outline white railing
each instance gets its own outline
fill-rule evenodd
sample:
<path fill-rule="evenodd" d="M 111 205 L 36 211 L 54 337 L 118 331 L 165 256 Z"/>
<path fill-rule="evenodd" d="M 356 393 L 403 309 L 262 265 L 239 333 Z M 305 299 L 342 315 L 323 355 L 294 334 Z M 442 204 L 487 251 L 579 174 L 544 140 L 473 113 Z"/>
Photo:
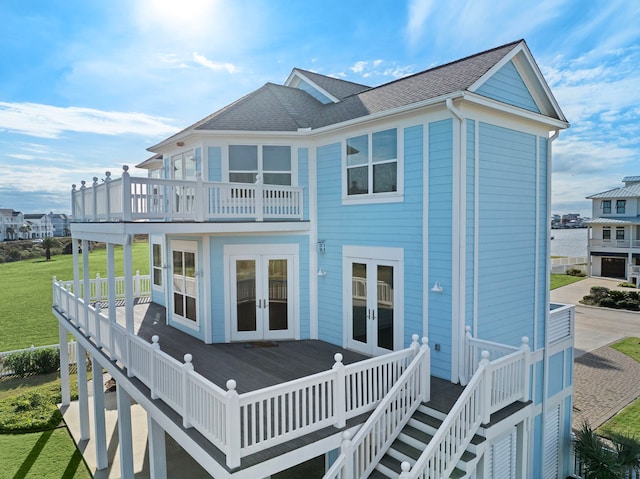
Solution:
<path fill-rule="evenodd" d="M 412 346 L 415 352 L 415 356 L 412 361 L 385 396 L 378 406 L 352 439 L 350 431 L 345 431 L 340 455 L 325 475 L 323 479 L 337 479 L 360 478 L 368 477 L 385 453 L 422 402 L 428 402 L 430 398 L 430 354 L 427 337 L 422 339 L 423 345 L 418 349 L 418 336 L 414 334 Z"/>
<path fill-rule="evenodd" d="M 88 186 L 84 180 L 78 189 L 73 184 L 72 195 L 72 214 L 76 221 L 186 220 L 195 221 L 212 221 L 224 219 L 248 219 L 258 221 L 270 219 L 303 220 L 303 188 L 281 185 L 264 185 L 260 180 L 255 184 L 248 184 L 213 182 L 205 182 L 198 171 L 195 181 L 138 177 L 131 177 L 125 164 L 122 178 L 112 180 L 110 172 L 106 172 L 106 176 L 101 184 L 95 176 L 92 184 Z"/>
<path fill-rule="evenodd" d="M 551 258 L 551 266 L 561 266 L 580 265 L 588 263 L 588 257 L 566 257 L 557 257 Z"/>
<path fill-rule="evenodd" d="M 228 468 L 238 467 L 242 457 L 332 425 L 341 428 L 346 426 L 346 420 L 363 413 L 372 411 L 397 383 L 415 355 L 416 346 L 386 355 L 347 365 L 342 365 L 342 355 L 336 354 L 334 368 L 314 375 L 260 390 L 238 395 L 235 380 L 227 380 L 226 391 L 195 372 L 191 363 L 191 355 L 185 354 L 183 364 L 160 350 L 158 337 L 154 336 L 151 343 L 147 343 L 107 317 L 101 310 L 99 303 L 94 306 L 74 296 L 68 282 L 53 280 L 53 309 L 94 341 L 111 360 L 117 361 L 130 377 L 136 377 L 147 386 L 153 399 L 161 399 L 181 415 L 184 427 L 194 427 L 226 455 Z"/>
<path fill-rule="evenodd" d="M 463 386 L 474 375 L 482 358 L 482 352 L 486 350 L 489 354 L 489 360 L 490 362 L 518 351 L 518 348 L 499 343 L 479 339 L 472 336 L 470 326 L 465 326 L 465 333 L 464 360 L 464 371 L 462 380 Z"/>
<path fill-rule="evenodd" d="M 101 277 L 99 273 L 95 277 L 90 279 L 89 296 L 90 301 L 108 301 L 108 279 Z M 133 298 L 150 297 L 151 293 L 151 279 L 150 275 L 141 275 L 138 270 L 133 277 Z M 123 277 L 115 277 L 115 299 L 125 299 L 125 282 Z M 74 281 L 61 281 L 65 288 L 75 294 L 74 287 Z M 84 298 L 84 281 L 80 280 L 79 284 L 80 288 L 78 296 Z"/>
<path fill-rule="evenodd" d="M 552 303 L 549 315 L 549 326 L 547 329 L 547 333 L 549 337 L 549 343 L 552 344 L 562 340 L 570 338 L 574 336 L 575 311 L 575 307 L 572 305 L 556 304 Z"/>
<path fill-rule="evenodd" d="M 15 374 L 15 372 L 5 364 L 4 360 L 6 357 L 17 353 L 32 352 L 45 349 L 59 349 L 60 345 L 58 344 L 51 345 L 34 347 L 33 345 L 29 348 L 27 348 L 9 351 L 0 352 L 0 377 L 7 376 Z M 69 364 L 76 364 L 77 360 L 77 351 L 76 347 L 77 343 L 75 341 L 67 342 Z"/>
<path fill-rule="evenodd" d="M 634 241 L 626 240 L 620 240 L 612 239 L 608 240 L 604 239 L 590 239 L 588 244 L 592 247 L 603 247 L 626 248 L 640 248 L 640 240 L 632 240 Z"/>
<path fill-rule="evenodd" d="M 481 354 L 482 359 L 465 389 L 413 467 L 407 462 L 402 462 L 400 479 L 432 479 L 449 477 L 481 424 L 489 424 L 491 414 L 518 400 L 527 401 L 529 394 L 529 381 L 530 355 L 527 338 L 523 338 L 522 348 L 493 361 L 489 360 L 490 352 L 485 350 Z"/>

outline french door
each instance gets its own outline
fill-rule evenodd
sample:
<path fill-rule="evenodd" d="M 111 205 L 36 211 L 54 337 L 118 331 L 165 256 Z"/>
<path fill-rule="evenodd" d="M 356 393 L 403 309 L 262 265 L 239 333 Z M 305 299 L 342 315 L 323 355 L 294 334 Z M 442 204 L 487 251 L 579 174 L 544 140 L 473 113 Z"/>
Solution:
<path fill-rule="evenodd" d="M 293 338 L 293 326 L 294 322 L 291 291 L 294 259 L 293 255 L 281 254 L 247 254 L 247 255 L 229 255 L 231 317 L 231 340 L 269 340 Z"/>
<path fill-rule="evenodd" d="M 401 329 L 402 323 L 402 316 L 399 301 L 399 296 L 401 276 L 400 272 L 401 262 L 393 259 L 386 259 L 359 257 L 345 257 L 344 267 L 347 328 L 347 347 L 367 354 L 376 355 L 384 354 L 402 347 Z"/>
<path fill-rule="evenodd" d="M 171 241 L 171 255 L 172 289 L 173 319 L 186 324 L 191 327 L 195 327 L 199 324 L 198 309 L 198 293 L 199 289 L 196 268 L 198 263 L 197 252 L 197 243 L 189 241 Z"/>

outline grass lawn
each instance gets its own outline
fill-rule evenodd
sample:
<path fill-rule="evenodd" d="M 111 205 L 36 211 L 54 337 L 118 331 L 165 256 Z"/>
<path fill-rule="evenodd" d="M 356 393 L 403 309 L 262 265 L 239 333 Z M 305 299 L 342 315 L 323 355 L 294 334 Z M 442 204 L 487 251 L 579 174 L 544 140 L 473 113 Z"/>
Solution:
<path fill-rule="evenodd" d="M 73 478 L 82 479 L 92 477 L 66 427 L 59 427 L 45 431 L 22 434 L 0 434 L 0 479 L 9 478 Z M 16 396 L 27 395 L 38 392 L 55 402 L 59 401 L 60 389 L 60 381 L 58 373 L 22 378 L 5 378 L 0 381 L 0 409 L 7 410 L 9 405 Z M 77 382 L 76 375 L 71 375 L 70 380 L 72 398 L 77 397 Z M 4 420 L 9 418 L 3 415 Z"/>
<path fill-rule="evenodd" d="M 34 433 L 13 435 L 0 435 L 0 479 L 38 478 L 49 479 L 88 479 L 92 477 L 79 451 L 65 426 L 52 430 Z"/>
<path fill-rule="evenodd" d="M 570 284 L 583 280 L 586 277 L 579 277 L 561 274 L 551 274 L 550 287 L 551 290 Z"/>
<path fill-rule="evenodd" d="M 49 262 L 43 258 L 0 264 L 0 303 L 3 311 L 0 315 L 0 351 L 4 351 L 59 343 L 57 322 L 51 311 L 52 297 L 52 280 L 55 275 L 58 279 L 73 280 L 73 264 L 72 255 L 56 255 Z M 147 242 L 138 242 L 133 244 L 133 272 L 137 270 L 142 274 L 149 274 L 149 247 Z M 106 278 L 107 263 L 106 258 L 106 249 L 98 249 L 89 254 L 89 270 L 92 277 L 97 273 Z M 122 248 L 116 248 L 115 253 L 116 275 L 123 276 Z"/>
<path fill-rule="evenodd" d="M 640 438 L 640 398 L 636 400 L 599 428 L 597 432 L 605 437 L 614 432 L 631 435 Z M 640 362 L 640 338 L 632 337 L 623 340 L 613 345 L 613 348 L 627 355 Z"/>

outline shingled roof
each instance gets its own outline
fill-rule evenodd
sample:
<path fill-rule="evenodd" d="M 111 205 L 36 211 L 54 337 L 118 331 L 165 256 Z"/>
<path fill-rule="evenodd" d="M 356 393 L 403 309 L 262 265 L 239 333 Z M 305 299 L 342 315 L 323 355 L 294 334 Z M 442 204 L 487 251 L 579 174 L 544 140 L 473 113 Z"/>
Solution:
<path fill-rule="evenodd" d="M 301 89 L 269 83 L 205 118 L 165 141 L 171 140 L 191 130 L 212 131 L 292 132 L 302 129 L 315 129 L 386 111 L 457 92 L 467 90 L 492 68 L 524 41 L 520 40 L 375 87 L 371 87 L 296 68 L 292 73 L 299 72 L 310 81 L 340 100 L 335 103 L 323 104 Z"/>

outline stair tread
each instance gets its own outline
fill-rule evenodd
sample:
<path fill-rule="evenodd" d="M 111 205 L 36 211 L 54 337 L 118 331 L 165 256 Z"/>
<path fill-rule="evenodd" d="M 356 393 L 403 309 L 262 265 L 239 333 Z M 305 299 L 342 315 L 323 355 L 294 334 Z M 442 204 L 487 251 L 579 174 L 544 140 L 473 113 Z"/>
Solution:
<path fill-rule="evenodd" d="M 398 460 L 388 455 L 384 455 L 380 461 L 380 463 L 389 469 L 399 474 L 401 471 L 401 461 Z"/>
<path fill-rule="evenodd" d="M 421 411 L 417 409 L 411 418 L 415 419 L 436 429 L 440 427 L 443 421 L 435 417 Z"/>
<path fill-rule="evenodd" d="M 417 460 L 420 456 L 422 452 L 421 450 L 405 442 L 400 439 L 396 439 L 391 445 L 391 449 L 393 449 L 408 457 L 412 458 L 413 460 Z"/>
<path fill-rule="evenodd" d="M 385 474 L 380 471 L 376 469 L 374 469 L 374 470 L 368 477 L 368 479 L 388 479 L 388 478 Z"/>
<path fill-rule="evenodd" d="M 406 425 L 401 432 L 421 442 L 426 445 L 432 439 L 432 435 L 425 432 L 410 425 Z"/>

